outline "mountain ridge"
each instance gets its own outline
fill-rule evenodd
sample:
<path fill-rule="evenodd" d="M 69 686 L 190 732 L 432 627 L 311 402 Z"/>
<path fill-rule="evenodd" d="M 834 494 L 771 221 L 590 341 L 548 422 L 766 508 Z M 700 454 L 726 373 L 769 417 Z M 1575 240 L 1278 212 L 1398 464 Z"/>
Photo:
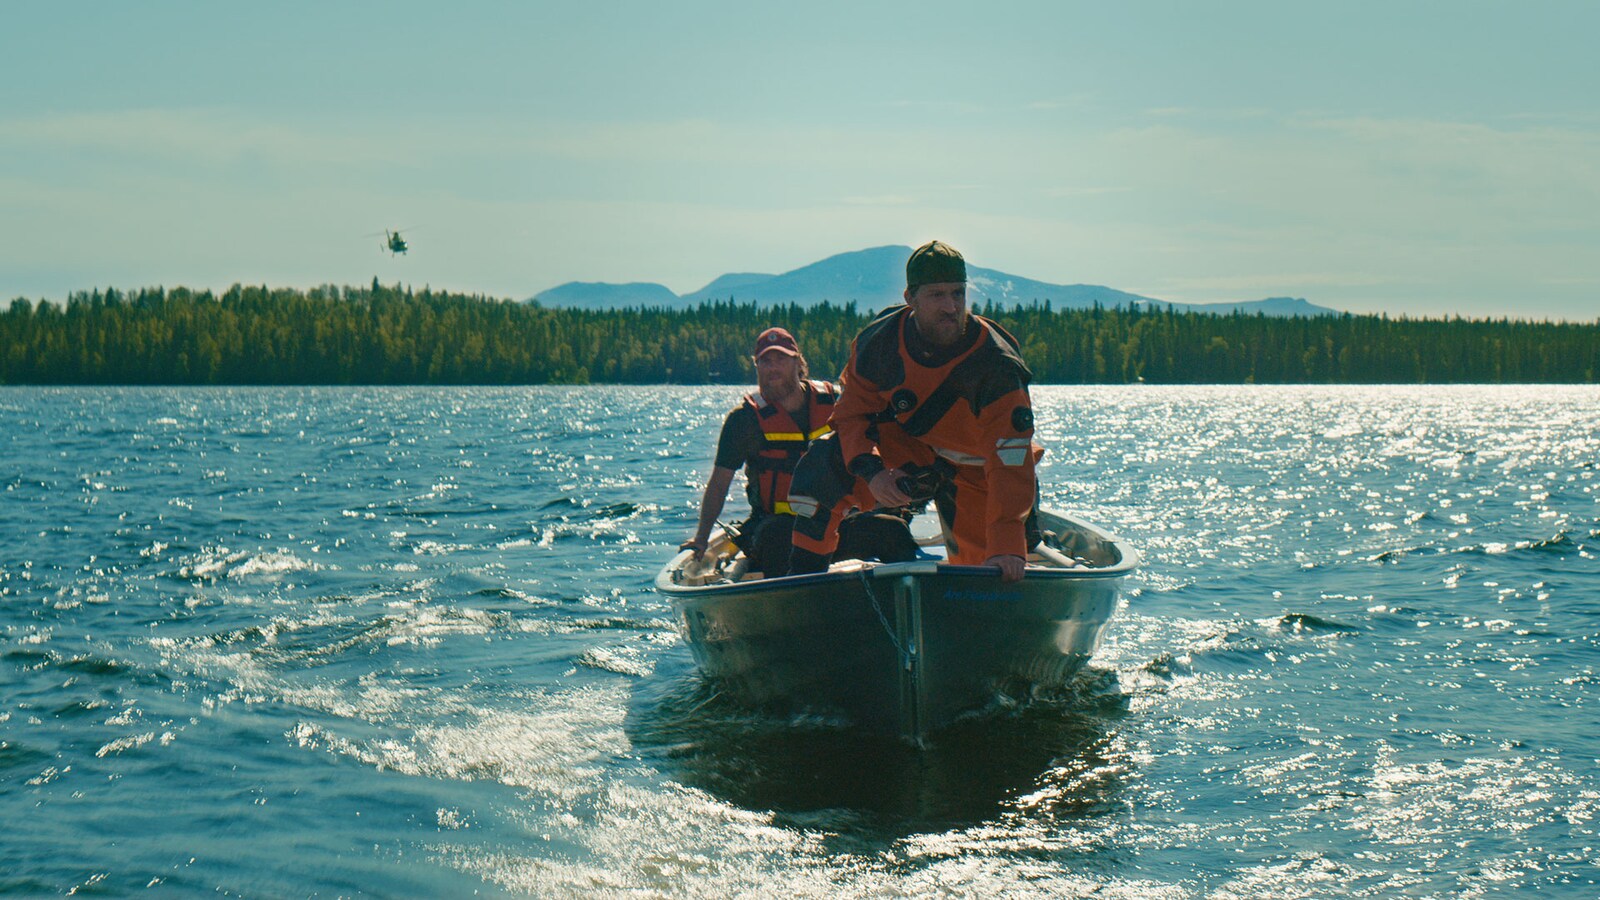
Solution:
<path fill-rule="evenodd" d="M 912 249 L 897 244 L 839 253 L 783 273 L 727 273 L 696 290 L 679 295 L 660 283 L 569 282 L 534 295 L 530 300 L 545 306 L 598 310 L 631 307 L 686 308 L 717 301 L 810 307 L 825 301 L 841 306 L 851 302 L 869 310 L 900 303 L 904 286 L 904 265 Z M 1180 303 L 1127 292 L 1101 285 L 1048 283 L 992 269 L 968 265 L 968 300 L 975 306 L 991 303 L 1010 307 L 1047 302 L 1054 308 L 1122 307 L 1227 314 L 1235 312 L 1281 316 L 1339 315 L 1340 311 L 1310 303 L 1303 298 L 1281 297 L 1203 304 Z"/>

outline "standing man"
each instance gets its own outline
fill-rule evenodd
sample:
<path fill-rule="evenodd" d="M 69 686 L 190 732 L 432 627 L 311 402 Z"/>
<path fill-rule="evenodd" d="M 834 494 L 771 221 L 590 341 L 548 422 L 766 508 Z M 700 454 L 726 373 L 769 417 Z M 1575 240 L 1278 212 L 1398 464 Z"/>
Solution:
<path fill-rule="evenodd" d="M 1032 375 L 1019 355 L 1017 341 L 997 324 L 967 310 L 965 264 L 961 253 L 935 240 L 916 249 L 907 261 L 905 305 L 886 311 L 856 336 L 830 422 L 838 438 L 818 444 L 798 468 L 789 502 L 796 515 L 791 573 L 819 571 L 838 542 L 838 524 L 851 506 L 862 506 L 862 486 L 879 506 L 900 507 L 931 494 L 945 529 L 947 557 L 951 563 L 997 567 L 1006 582 L 1023 578 L 1027 551 L 1037 540 L 1032 515 L 1037 495 L 1036 464 L 1044 451 L 1032 442 L 1033 416 L 1027 387 Z"/>
<path fill-rule="evenodd" d="M 828 419 L 839 393 L 832 383 L 808 380 L 808 366 L 792 334 L 782 327 L 771 327 L 759 334 L 753 351 L 759 390 L 745 396 L 740 405 L 727 414 L 720 434 L 714 464 L 703 495 L 697 529 L 693 538 L 679 547 L 693 550 L 698 558 L 706 549 L 711 530 L 721 513 L 736 469 L 744 467 L 752 515 L 744 522 L 738 542 L 754 569 L 772 578 L 788 572 L 793 516 L 787 499 L 794 468 L 812 440 L 831 432 Z"/>

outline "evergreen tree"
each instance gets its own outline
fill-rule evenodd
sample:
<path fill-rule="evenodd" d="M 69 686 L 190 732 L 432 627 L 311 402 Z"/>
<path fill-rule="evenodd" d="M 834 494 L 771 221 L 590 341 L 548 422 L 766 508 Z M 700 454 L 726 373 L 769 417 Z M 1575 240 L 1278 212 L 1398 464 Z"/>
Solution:
<path fill-rule="evenodd" d="M 375 282 L 369 287 L 322 286 L 305 291 L 234 285 L 219 296 L 180 287 L 76 292 L 62 305 L 17 298 L 0 315 L 0 384 L 412 384 L 751 383 L 749 349 L 755 333 L 778 324 L 798 335 L 816 378 L 832 378 L 842 369 L 852 338 L 875 314 L 825 302 L 810 308 L 713 301 L 688 309 L 570 310 Z M 1340 315 L 1305 318 L 1094 307 L 1084 310 L 1054 310 L 1047 302 L 1007 309 L 987 305 L 984 310 L 1018 338 L 1037 383 L 1296 383 L 1595 382 L 1600 374 L 1600 324 Z"/>

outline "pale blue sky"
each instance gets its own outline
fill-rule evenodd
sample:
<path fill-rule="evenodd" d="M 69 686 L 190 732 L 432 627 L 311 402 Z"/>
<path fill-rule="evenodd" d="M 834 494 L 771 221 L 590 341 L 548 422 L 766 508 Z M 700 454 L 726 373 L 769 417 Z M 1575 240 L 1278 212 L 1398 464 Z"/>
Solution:
<path fill-rule="evenodd" d="M 521 299 L 565 281 L 658 281 L 682 293 L 730 271 L 782 272 L 838 252 L 941 237 L 975 263 L 1046 281 L 1101 284 L 1174 301 L 1213 302 L 1290 295 L 1347 311 L 1597 319 L 1600 310 L 1600 4 L 1592 2 L 1248 2 L 769 4 L 752 2 L 390 3 L 5 3 L 0 41 L 0 297 L 53 298 L 96 286 L 410 283 Z M 408 226 L 414 252 L 392 260 L 366 234 Z"/>

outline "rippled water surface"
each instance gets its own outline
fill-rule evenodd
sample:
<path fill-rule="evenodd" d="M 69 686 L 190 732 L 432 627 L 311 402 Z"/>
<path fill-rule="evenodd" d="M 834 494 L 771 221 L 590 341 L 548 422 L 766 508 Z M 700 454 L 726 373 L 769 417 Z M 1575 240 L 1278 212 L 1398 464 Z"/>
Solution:
<path fill-rule="evenodd" d="M 1593 388 L 1041 388 L 1037 388 L 1045 500 L 1120 532 L 1146 554 L 1101 651 L 1072 693 L 971 723 L 922 752 L 808 721 L 769 721 L 728 707 L 698 680 L 652 575 L 689 531 L 730 388 L 0 390 L 0 893 L 267 896 L 835 896 L 1356 897 L 1600 896 L 1600 676 L 1600 392 Z"/>

